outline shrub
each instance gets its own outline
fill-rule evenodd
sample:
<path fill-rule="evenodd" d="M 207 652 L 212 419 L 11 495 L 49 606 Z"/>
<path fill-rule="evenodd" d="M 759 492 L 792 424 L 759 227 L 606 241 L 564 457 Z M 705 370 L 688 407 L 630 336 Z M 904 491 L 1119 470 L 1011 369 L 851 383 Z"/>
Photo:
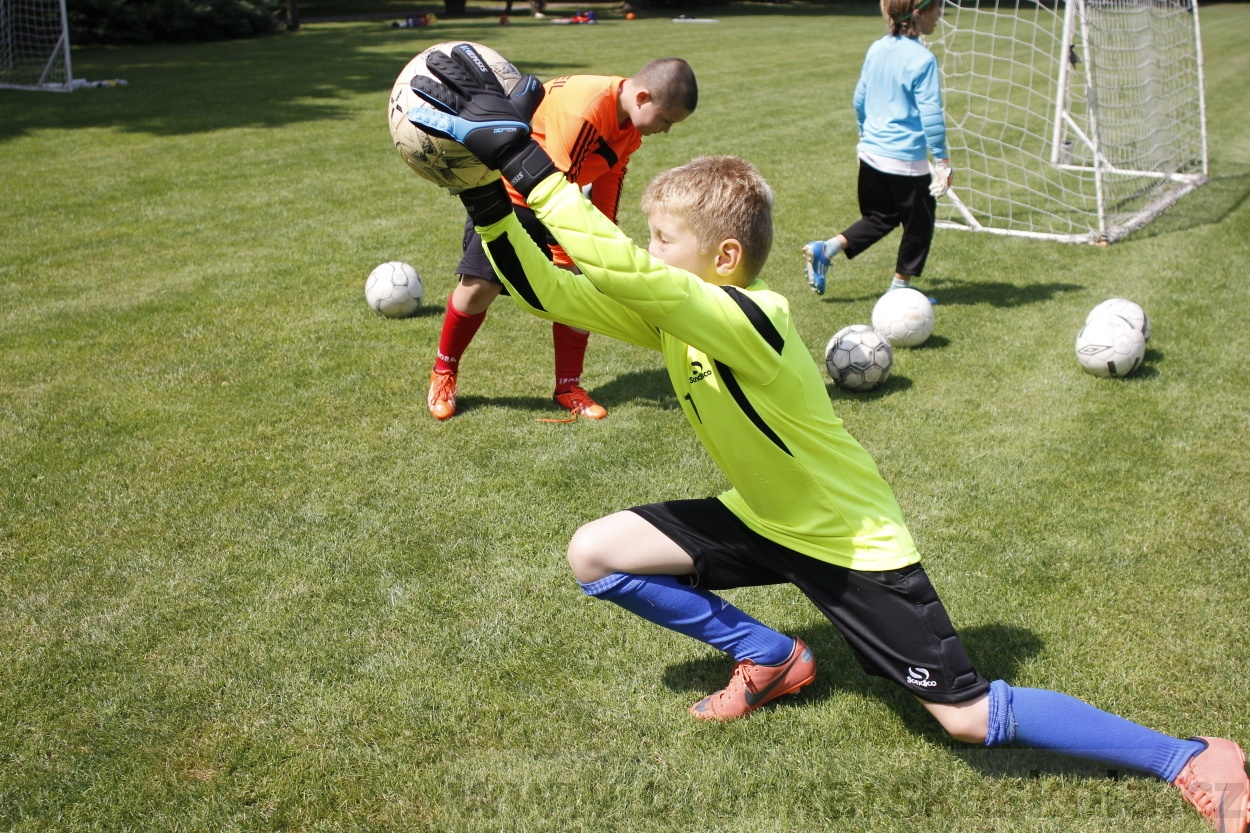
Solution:
<path fill-rule="evenodd" d="M 120 44 L 153 42 L 206 41 L 247 37 L 273 31 L 277 12 L 284 7 L 278 0 L 69 0 L 68 7 L 71 41 L 75 44 Z"/>

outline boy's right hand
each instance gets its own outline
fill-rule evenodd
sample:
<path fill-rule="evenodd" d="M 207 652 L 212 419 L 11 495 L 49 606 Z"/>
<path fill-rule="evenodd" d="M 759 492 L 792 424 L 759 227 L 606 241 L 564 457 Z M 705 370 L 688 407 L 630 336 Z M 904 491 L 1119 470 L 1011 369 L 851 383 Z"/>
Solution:
<path fill-rule="evenodd" d="M 425 131 L 460 143 L 490 169 L 500 169 L 504 161 L 528 144 L 530 131 L 529 121 L 544 95 L 544 89 L 536 77 L 526 74 L 518 80 L 511 95 L 507 95 L 483 57 L 470 44 L 460 43 L 453 47 L 450 56 L 434 50 L 427 57 L 426 66 L 438 81 L 419 75 L 413 78 L 411 85 L 414 92 L 435 109 L 415 108 L 409 111 L 408 118 Z"/>

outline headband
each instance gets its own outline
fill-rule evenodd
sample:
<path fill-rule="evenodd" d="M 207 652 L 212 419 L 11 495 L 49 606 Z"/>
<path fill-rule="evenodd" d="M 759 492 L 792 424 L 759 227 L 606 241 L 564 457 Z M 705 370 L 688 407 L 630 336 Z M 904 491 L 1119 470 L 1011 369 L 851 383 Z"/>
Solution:
<path fill-rule="evenodd" d="M 924 9 L 933 0 L 920 0 L 914 9 L 895 19 L 897 22 L 902 23 L 908 21 L 915 13 Z"/>

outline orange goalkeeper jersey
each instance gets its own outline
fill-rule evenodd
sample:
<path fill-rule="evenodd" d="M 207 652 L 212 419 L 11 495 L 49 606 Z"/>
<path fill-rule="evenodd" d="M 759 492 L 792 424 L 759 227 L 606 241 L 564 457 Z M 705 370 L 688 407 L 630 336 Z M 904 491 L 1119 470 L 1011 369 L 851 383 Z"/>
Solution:
<path fill-rule="evenodd" d="M 571 75 L 553 79 L 545 84 L 546 94 L 532 121 L 532 135 L 570 180 L 580 186 L 592 185 L 591 202 L 608 218 L 616 222 L 622 184 L 630 155 L 641 145 L 642 136 L 629 120 L 621 126 L 618 114 L 618 93 L 626 78 L 617 76 Z M 525 206 L 525 200 L 509 185 L 508 190 L 514 204 Z M 557 262 L 569 262 L 562 251 L 556 251 Z"/>

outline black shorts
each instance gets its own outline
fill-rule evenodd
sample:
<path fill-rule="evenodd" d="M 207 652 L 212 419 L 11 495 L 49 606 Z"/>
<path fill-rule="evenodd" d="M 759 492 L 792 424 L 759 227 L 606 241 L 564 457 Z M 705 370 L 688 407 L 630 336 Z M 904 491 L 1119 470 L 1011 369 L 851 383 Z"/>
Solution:
<path fill-rule="evenodd" d="M 844 636 L 864 671 L 891 680 L 924 701 L 939 703 L 961 703 L 985 693 L 990 685 L 976 672 L 942 604 L 920 564 L 882 572 L 852 570 L 809 557 L 771 541 L 748 528 L 716 498 L 662 502 L 631 509 L 676 543 L 695 560 L 695 575 L 681 578 L 685 583 L 710 591 L 785 583 L 796 585 Z"/>
<path fill-rule="evenodd" d="M 847 241 L 844 251 L 848 258 L 854 258 L 902 224 L 903 232 L 896 259 L 896 273 L 913 277 L 922 275 L 934 235 L 936 202 L 929 190 L 932 179 L 930 175 L 913 176 L 885 173 L 860 160 L 858 187 L 859 205 L 862 217 L 842 232 Z"/>
<path fill-rule="evenodd" d="M 466 217 L 462 247 L 464 253 L 455 274 L 480 278 L 496 283 L 502 283 L 496 275 L 484 250 L 481 237 L 476 230 L 471 219 Z M 537 218 L 531 208 L 514 205 L 514 210 L 523 227 L 551 260 L 551 245 L 555 244 L 555 239 Z M 508 294 L 505 286 L 502 294 Z"/>

